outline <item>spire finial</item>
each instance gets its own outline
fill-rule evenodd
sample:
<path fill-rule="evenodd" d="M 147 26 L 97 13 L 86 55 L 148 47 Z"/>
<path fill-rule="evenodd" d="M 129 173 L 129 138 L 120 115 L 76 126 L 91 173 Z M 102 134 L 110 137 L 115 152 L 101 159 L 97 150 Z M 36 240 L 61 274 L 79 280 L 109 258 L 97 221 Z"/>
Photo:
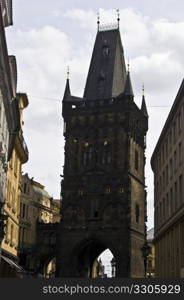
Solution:
<path fill-rule="evenodd" d="M 100 22 L 100 14 L 101 13 L 97 12 L 97 28 L 99 32 Z"/>
<path fill-rule="evenodd" d="M 145 96 L 145 92 L 144 94 L 145 90 L 144 83 L 142 85 L 142 96 Z"/>
<path fill-rule="evenodd" d="M 129 74 L 130 70 L 130 64 L 129 59 L 128 57 L 127 67 L 127 71 Z"/>
<path fill-rule="evenodd" d="M 70 71 L 70 69 L 68 65 L 67 67 L 67 79 L 69 79 Z"/>
<path fill-rule="evenodd" d="M 120 13 L 119 9 L 116 9 L 117 15 L 118 28 L 119 28 L 120 18 Z"/>

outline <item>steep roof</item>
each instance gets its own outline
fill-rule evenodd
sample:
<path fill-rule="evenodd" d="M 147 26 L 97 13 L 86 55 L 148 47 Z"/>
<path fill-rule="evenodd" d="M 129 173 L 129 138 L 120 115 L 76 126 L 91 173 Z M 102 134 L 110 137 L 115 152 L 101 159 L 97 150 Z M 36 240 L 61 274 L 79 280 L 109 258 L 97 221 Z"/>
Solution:
<path fill-rule="evenodd" d="M 126 78 L 125 86 L 124 91 L 124 95 L 134 97 L 132 86 L 129 72 L 128 71 Z"/>
<path fill-rule="evenodd" d="M 109 98 L 116 96 L 123 92 L 126 78 L 126 69 L 125 64 L 122 44 L 119 29 L 110 29 L 106 30 L 98 31 L 97 34 L 90 65 L 85 88 L 84 93 L 84 97 L 87 100 L 95 100 Z"/>
<path fill-rule="evenodd" d="M 145 96 L 143 94 L 142 101 L 141 110 L 144 116 L 147 117 L 148 117 L 147 107 L 146 104 L 145 100 Z"/>

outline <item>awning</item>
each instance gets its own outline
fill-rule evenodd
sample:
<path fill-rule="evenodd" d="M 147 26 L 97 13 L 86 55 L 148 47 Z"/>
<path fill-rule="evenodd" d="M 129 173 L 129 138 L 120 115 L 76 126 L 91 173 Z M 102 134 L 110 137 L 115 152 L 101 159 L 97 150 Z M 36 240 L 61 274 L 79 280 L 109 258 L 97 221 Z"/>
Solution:
<path fill-rule="evenodd" d="M 11 267 L 17 271 L 18 272 L 24 273 L 25 272 L 24 269 L 12 260 L 7 257 L 6 257 L 2 255 L 1 254 L 1 259 L 2 259 L 10 265 L 10 267 Z"/>

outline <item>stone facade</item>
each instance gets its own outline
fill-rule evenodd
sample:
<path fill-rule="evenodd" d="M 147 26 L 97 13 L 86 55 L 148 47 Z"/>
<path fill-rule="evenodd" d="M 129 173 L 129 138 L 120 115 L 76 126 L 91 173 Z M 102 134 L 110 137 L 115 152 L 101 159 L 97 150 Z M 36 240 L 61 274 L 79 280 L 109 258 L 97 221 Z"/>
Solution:
<path fill-rule="evenodd" d="M 156 268 L 156 277 L 167 278 L 178 278 L 182 276 L 184 268 L 184 198 L 183 194 L 184 190 L 184 81 L 183 81 L 177 95 L 165 124 L 153 154 L 151 162 L 154 175 L 154 196 L 155 218 L 155 234 Z"/>
<path fill-rule="evenodd" d="M 18 261 L 17 251 L 19 242 L 19 232 L 20 222 L 19 218 L 20 214 L 20 204 L 21 182 L 22 165 L 28 161 L 28 150 L 25 142 L 23 136 L 23 131 L 22 127 L 23 121 L 23 109 L 28 106 L 28 99 L 26 94 L 22 94 L 18 93 L 15 101 L 16 108 L 14 117 L 20 125 L 14 133 L 15 137 L 14 144 L 12 148 L 11 155 L 10 159 L 7 166 L 6 196 L 4 207 L 4 212 L 7 217 L 6 228 L 6 234 L 2 244 L 2 253 L 7 256 L 13 260 Z"/>
<path fill-rule="evenodd" d="M 19 251 L 18 252 L 21 266 L 23 266 L 26 271 L 31 274 L 35 274 L 39 272 L 43 275 L 46 274 L 49 276 L 53 270 L 53 266 L 48 259 L 52 260 L 53 253 L 53 249 L 49 248 L 50 242 L 55 248 L 56 244 L 56 228 L 55 224 L 60 221 L 60 200 L 53 199 L 48 193 L 45 189 L 43 185 L 29 177 L 27 173 L 22 176 L 21 184 L 20 217 Z M 42 258 L 43 260 L 43 264 L 49 264 L 48 271 L 45 266 L 43 271 Z"/>
<path fill-rule="evenodd" d="M 62 217 L 58 233 L 57 253 L 57 276 L 64 277 L 92 277 L 92 267 L 95 260 L 105 249 L 110 249 L 116 261 L 116 277 L 145 277 L 144 261 L 142 249 L 146 241 L 145 227 L 146 217 L 146 197 L 144 172 L 145 158 L 144 154 L 146 133 L 148 129 L 148 118 L 144 96 L 141 109 L 135 105 L 129 72 L 126 71 L 119 29 L 118 28 L 105 31 L 98 31 L 90 66 L 83 99 L 71 95 L 69 81 L 67 81 L 63 102 L 64 134 L 65 138 L 65 153 L 64 176 L 62 183 Z"/>

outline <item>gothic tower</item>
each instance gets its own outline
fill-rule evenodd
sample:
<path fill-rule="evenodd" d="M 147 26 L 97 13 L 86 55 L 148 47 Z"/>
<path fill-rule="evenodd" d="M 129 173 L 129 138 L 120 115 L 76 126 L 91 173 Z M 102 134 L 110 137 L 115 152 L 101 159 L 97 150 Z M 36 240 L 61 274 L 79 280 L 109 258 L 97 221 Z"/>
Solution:
<path fill-rule="evenodd" d="M 116 268 L 116 277 L 145 277 L 143 250 L 145 244 L 146 228 L 146 197 L 144 172 L 145 162 L 145 141 L 148 128 L 148 117 L 144 95 L 141 109 L 135 104 L 129 71 L 126 71 L 122 44 L 119 30 L 119 26 L 108 28 L 99 26 L 94 47 L 83 98 L 72 96 L 68 78 L 62 103 L 63 107 L 65 149 L 64 176 L 61 184 L 62 206 L 62 218 L 58 232 L 57 255 L 57 277 L 91 277 L 93 264 L 96 258 L 106 249 L 110 249 L 114 257 Z"/>

